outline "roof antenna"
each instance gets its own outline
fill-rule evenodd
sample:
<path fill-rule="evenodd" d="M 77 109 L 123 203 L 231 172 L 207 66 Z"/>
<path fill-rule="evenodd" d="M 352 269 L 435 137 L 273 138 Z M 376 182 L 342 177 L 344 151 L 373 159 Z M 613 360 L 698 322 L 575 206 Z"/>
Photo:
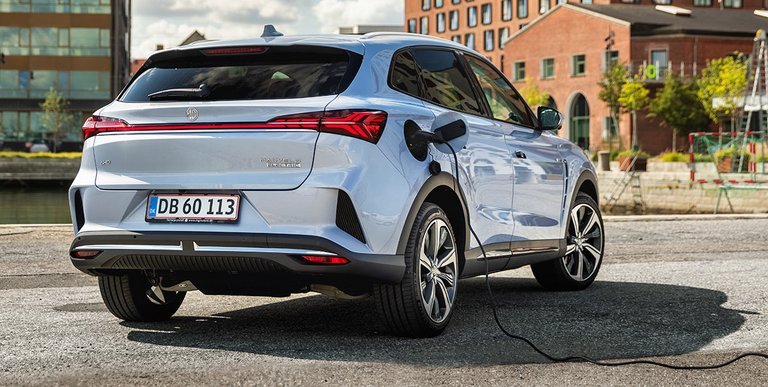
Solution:
<path fill-rule="evenodd" d="M 262 38 L 277 37 L 284 36 L 284 34 L 276 30 L 276 29 L 273 25 L 269 24 L 268 24 L 264 26 L 264 28 L 263 32 L 261 36 Z"/>

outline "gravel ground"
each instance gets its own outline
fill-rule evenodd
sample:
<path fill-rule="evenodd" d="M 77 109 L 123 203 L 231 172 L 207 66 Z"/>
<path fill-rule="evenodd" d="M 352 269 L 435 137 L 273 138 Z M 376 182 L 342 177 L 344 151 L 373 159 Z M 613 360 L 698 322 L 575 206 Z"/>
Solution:
<path fill-rule="evenodd" d="M 520 342 L 507 339 L 494 324 L 483 278 L 462 281 L 454 320 L 441 337 L 419 340 L 397 338 L 380 333 L 371 300 L 335 301 L 312 293 L 284 298 L 206 296 L 191 292 L 176 317 L 169 322 L 149 324 L 119 322 L 102 305 L 95 279 L 75 271 L 66 258 L 72 229 L 67 226 L 0 226 L 0 359 L 0 385 L 187 385 L 294 385 L 416 385 L 433 384 L 466 385 L 768 385 L 768 361 L 752 358 L 715 371 L 673 371 L 650 366 L 600 367 L 582 363 L 550 364 Z M 510 330 L 527 337 L 556 356 L 583 355 L 605 360 L 647 358 L 678 364 L 706 364 L 718 362 L 745 351 L 768 351 L 768 297 L 767 293 L 768 219 L 727 219 L 606 222 L 606 259 L 597 281 L 589 290 L 575 293 L 553 293 L 540 290 L 527 268 L 494 275 L 490 278 L 500 309 L 501 320 Z"/>

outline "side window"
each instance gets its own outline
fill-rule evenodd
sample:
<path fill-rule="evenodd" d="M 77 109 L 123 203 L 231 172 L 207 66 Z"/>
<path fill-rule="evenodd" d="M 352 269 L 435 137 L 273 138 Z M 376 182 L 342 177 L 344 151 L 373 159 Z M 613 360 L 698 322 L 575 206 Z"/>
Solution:
<path fill-rule="evenodd" d="M 412 54 L 408 51 L 404 51 L 397 54 L 393 61 L 390 79 L 391 86 L 395 89 L 414 96 L 419 97 L 421 93 L 420 94 L 419 88 L 418 69 L 414 61 Z"/>
<path fill-rule="evenodd" d="M 467 55 L 465 57 L 478 81 L 491 111 L 493 118 L 499 120 L 531 127 L 533 127 L 534 123 L 522 98 L 503 77 L 499 72 L 485 62 L 471 56 Z"/>
<path fill-rule="evenodd" d="M 446 50 L 416 49 L 413 54 L 415 60 L 421 71 L 424 89 L 424 100 L 455 110 L 472 114 L 482 114 L 480 106 L 474 95 L 471 84 L 460 63 L 457 56 L 454 52 Z"/>

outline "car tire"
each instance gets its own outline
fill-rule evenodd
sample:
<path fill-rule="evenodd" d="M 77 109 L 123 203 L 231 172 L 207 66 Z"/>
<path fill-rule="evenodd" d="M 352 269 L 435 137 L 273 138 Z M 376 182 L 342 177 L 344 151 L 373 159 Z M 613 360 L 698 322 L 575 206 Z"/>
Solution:
<path fill-rule="evenodd" d="M 383 322 L 389 332 L 397 335 L 413 337 L 433 337 L 439 335 L 448 324 L 453 313 L 455 304 L 459 270 L 458 250 L 454 233 L 447 216 L 441 208 L 431 203 L 424 203 L 416 216 L 406 247 L 404 256 L 406 268 L 403 280 L 398 284 L 378 284 L 374 286 L 374 296 Z"/>
<path fill-rule="evenodd" d="M 583 193 L 578 193 L 573 205 L 568 214 L 568 228 L 566 232 L 566 253 L 563 257 L 553 260 L 531 265 L 533 273 L 538 283 L 547 290 L 566 291 L 583 290 L 590 286 L 598 274 L 602 261 L 604 250 L 604 242 L 603 223 L 599 208 L 594 199 Z"/>
<path fill-rule="evenodd" d="M 150 322 L 167 320 L 179 309 L 185 296 L 186 292 L 169 292 L 156 289 L 142 273 L 132 273 L 124 275 L 101 275 L 98 279 L 100 291 L 104 302 L 110 312 L 115 316 L 123 320 L 138 322 Z M 155 296 L 152 300 L 148 294 L 154 290 L 162 295 L 161 299 Z"/>

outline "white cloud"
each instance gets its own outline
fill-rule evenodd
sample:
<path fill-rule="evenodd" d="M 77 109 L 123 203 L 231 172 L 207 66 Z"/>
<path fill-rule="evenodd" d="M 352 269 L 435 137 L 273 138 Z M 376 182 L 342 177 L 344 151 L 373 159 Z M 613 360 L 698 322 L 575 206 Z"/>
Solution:
<path fill-rule="evenodd" d="M 312 9 L 315 16 L 319 23 L 321 33 L 333 33 L 339 26 L 351 26 L 361 24 L 384 24 L 401 25 L 404 21 L 403 11 L 404 4 L 404 0 L 320 0 Z"/>
<path fill-rule="evenodd" d="M 131 57 L 136 58 L 145 58 L 153 52 L 157 44 L 162 44 L 166 47 L 175 47 L 196 29 L 210 39 L 231 39 L 260 36 L 264 24 L 275 24 L 279 31 L 287 34 L 306 33 L 333 33 L 340 26 L 363 24 L 403 24 L 403 0 L 188 0 L 133 0 L 132 47 Z"/>

